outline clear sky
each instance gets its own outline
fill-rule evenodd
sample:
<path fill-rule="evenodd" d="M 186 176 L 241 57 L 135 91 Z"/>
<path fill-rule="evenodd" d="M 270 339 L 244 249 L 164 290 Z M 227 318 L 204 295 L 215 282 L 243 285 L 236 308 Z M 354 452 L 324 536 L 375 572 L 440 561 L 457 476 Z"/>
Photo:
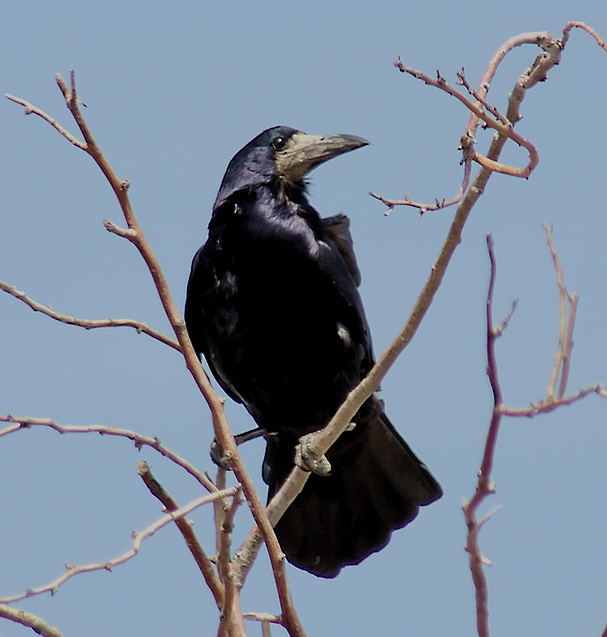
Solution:
<path fill-rule="evenodd" d="M 132 181 L 131 196 L 142 226 L 160 259 L 181 307 L 191 258 L 205 238 L 211 206 L 228 160 L 245 143 L 266 127 L 282 123 L 312 133 L 350 133 L 370 139 L 373 145 L 329 162 L 312 175 L 311 202 L 324 214 L 349 213 L 363 277 L 362 292 L 377 351 L 383 350 L 403 323 L 437 254 L 454 209 L 419 216 L 413 209 L 397 209 L 390 218 L 367 191 L 431 201 L 453 194 L 460 182 L 458 143 L 469 115 L 453 98 L 398 72 L 391 64 L 397 56 L 432 75 L 438 69 L 451 82 L 462 66 L 475 84 L 495 48 L 512 35 L 542 29 L 557 35 L 567 19 L 585 20 L 607 37 L 607 6 L 595 0 L 572 2 L 387 2 L 191 1 L 20 2 L 6 0 L 0 30 L 2 90 L 31 100 L 75 131 L 52 78 L 75 69 L 90 126 L 119 175 Z M 541 224 L 552 224 L 570 290 L 581 293 L 570 390 L 607 379 L 605 132 L 607 55 L 582 31 L 573 34 L 560 66 L 527 96 L 518 130 L 538 146 L 542 162 L 528 181 L 495 175 L 471 218 L 444 283 L 418 335 L 383 384 L 382 396 L 392 420 L 442 483 L 445 497 L 426 509 L 381 552 L 329 582 L 289 568 L 294 597 L 309 635 L 473 635 L 474 595 L 467 563 L 461 501 L 472 494 L 490 414 L 491 396 L 485 374 L 484 306 L 488 274 L 485 233 L 493 232 L 499 266 L 495 308 L 498 321 L 516 297 L 520 304 L 497 350 L 505 399 L 515 407 L 543 398 L 558 336 L 558 294 Z M 482 549 L 495 565 L 488 570 L 492 635 L 599 636 L 607 621 L 606 402 L 592 395 L 585 402 L 533 420 L 504 421 L 493 471 L 498 490 L 486 507 L 505 506 L 481 532 Z M 44 123 L 6 100 L 0 101 L 1 278 L 61 312 L 85 318 L 131 317 L 169 332 L 147 272 L 131 244 L 103 230 L 102 219 L 122 221 L 111 191 L 92 161 Z M 148 459 L 158 477 L 182 504 L 199 495 L 196 483 L 151 451 L 138 452 L 125 441 L 31 429 L 0 439 L 0 597 L 46 583 L 60 574 L 64 564 L 103 561 L 128 549 L 132 529 L 140 530 L 159 516 L 159 508 L 134 472 L 137 461 Z M 110 424 L 154 435 L 201 468 L 213 471 L 207 452 L 212 436 L 209 415 L 177 353 L 129 329 L 86 330 L 57 324 L 3 293 L 0 297 L 0 413 L 54 418 L 62 424 Z M 54 598 L 46 595 L 20 603 L 69 635 L 214 635 L 217 617 L 210 596 L 175 529 L 168 528 L 147 541 L 137 559 L 113 571 L 83 575 L 65 585 Z M 279 611 L 264 555 L 242 594 L 245 610 Z M 489 96 L 498 106 L 539 51 L 529 46 L 517 50 L 503 67 Z M 265 495 L 259 468 L 263 444 L 256 441 L 243 451 L 251 473 Z M 192 516 L 203 539 L 210 546 L 211 512 L 203 509 Z M 228 414 L 237 432 L 252 425 L 244 409 L 228 403 Z M 251 527 L 243 508 L 237 520 L 237 540 Z M 27 634 L 6 621 L 0 625 L 1 637 Z M 526 153 L 514 148 L 504 156 L 522 166 Z M 491 136 L 479 131 L 480 150 Z"/>

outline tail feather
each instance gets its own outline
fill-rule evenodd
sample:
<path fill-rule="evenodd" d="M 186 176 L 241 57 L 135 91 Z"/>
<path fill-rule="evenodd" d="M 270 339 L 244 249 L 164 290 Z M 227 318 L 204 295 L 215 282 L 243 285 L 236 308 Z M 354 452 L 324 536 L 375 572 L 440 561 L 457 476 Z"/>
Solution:
<path fill-rule="evenodd" d="M 357 425 L 353 432 L 346 432 L 327 454 L 333 470 L 329 477 L 310 476 L 302 492 L 285 513 L 276 526 L 276 532 L 282 549 L 293 564 L 318 576 L 330 578 L 336 576 L 343 566 L 357 564 L 387 544 L 393 530 L 403 527 L 415 518 L 420 508 L 436 500 L 443 494 L 439 484 L 394 428 L 383 412 L 370 422 Z M 271 468 L 266 475 L 270 484 L 270 498 L 280 486 L 292 464 L 276 467 L 273 460 L 292 457 L 284 447 L 286 441 L 279 436 L 271 437 L 265 463 Z"/>

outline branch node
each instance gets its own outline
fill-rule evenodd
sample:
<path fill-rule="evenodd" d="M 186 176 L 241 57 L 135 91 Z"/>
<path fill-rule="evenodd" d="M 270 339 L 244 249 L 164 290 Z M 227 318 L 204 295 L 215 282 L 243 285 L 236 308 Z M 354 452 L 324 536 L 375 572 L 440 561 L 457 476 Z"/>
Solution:
<path fill-rule="evenodd" d="M 137 232 L 133 229 L 128 228 L 124 228 L 115 224 L 108 219 L 103 220 L 103 224 L 107 231 L 114 234 L 127 239 L 132 240 L 137 236 Z"/>

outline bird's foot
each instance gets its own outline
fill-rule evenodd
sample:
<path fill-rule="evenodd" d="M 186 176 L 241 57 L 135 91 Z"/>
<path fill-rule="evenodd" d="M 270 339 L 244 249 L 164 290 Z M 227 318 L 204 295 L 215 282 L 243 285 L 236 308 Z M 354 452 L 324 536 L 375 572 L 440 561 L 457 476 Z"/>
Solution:
<path fill-rule="evenodd" d="M 319 453 L 315 443 L 318 431 L 302 436 L 295 448 L 295 464 L 302 470 L 311 472 L 322 477 L 326 477 L 331 475 L 331 465 L 325 455 Z"/>
<path fill-rule="evenodd" d="M 226 470 L 230 470 L 231 466 L 230 464 L 231 458 L 230 452 L 223 452 L 216 440 L 211 443 L 210 454 L 212 461 L 221 468 Z M 272 435 L 262 428 L 255 428 L 255 429 L 239 434 L 234 437 L 236 444 L 239 445 L 250 440 L 263 436 Z"/>
<path fill-rule="evenodd" d="M 231 468 L 230 462 L 231 458 L 231 454 L 227 451 L 225 454 L 215 439 L 213 441 L 210 448 L 210 456 L 212 460 L 216 465 L 222 469 L 226 470 L 230 470 Z"/>

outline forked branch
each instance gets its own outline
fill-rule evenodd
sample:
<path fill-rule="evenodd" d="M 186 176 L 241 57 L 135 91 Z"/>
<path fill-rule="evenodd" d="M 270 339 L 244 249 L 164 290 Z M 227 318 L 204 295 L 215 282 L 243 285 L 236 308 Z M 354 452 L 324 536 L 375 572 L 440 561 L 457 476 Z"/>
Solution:
<path fill-rule="evenodd" d="M 55 594 L 63 584 L 75 576 L 85 572 L 102 571 L 111 571 L 114 567 L 125 563 L 137 555 L 141 549 L 142 543 L 163 527 L 174 522 L 187 515 L 202 505 L 210 503 L 219 498 L 231 497 L 238 491 L 238 487 L 232 487 L 212 494 L 203 496 L 176 510 L 168 513 L 140 532 L 133 533 L 133 540 L 130 548 L 120 555 L 103 562 L 84 565 L 66 565 L 66 571 L 54 580 L 47 584 L 36 588 L 32 588 L 22 593 L 0 599 L 0 604 L 8 604 L 37 595 L 45 593 Z"/>
<path fill-rule="evenodd" d="M 500 326 L 493 325 L 493 300 L 497 268 L 492 237 L 488 234 L 487 243 L 490 261 L 490 279 L 487 296 L 486 310 L 487 371 L 493 396 L 493 408 L 474 494 L 470 500 L 464 502 L 462 507 L 468 531 L 465 549 L 469 555 L 469 563 L 476 594 L 476 606 L 477 630 L 479 637 L 489 637 L 488 585 L 483 568 L 491 563 L 481 552 L 479 541 L 480 529 L 493 513 L 479 519 L 476 514 L 480 506 L 489 495 L 495 492 L 495 486 L 492 480 L 492 473 L 497 439 L 503 416 L 516 416 L 531 417 L 552 411 L 558 407 L 572 404 L 593 392 L 607 399 L 607 393 L 602 385 L 596 385 L 579 391 L 565 398 L 567 372 L 571 358 L 573 323 L 574 314 L 569 313 L 569 323 L 563 325 L 563 304 L 572 299 L 577 303 L 577 296 L 569 293 L 564 283 L 562 269 L 554 243 L 551 229 L 545 226 L 549 246 L 553 259 L 561 297 L 561 334 L 550 385 L 545 398 L 527 408 L 519 409 L 508 408 L 504 402 L 499 376 L 495 347 L 497 339 L 502 335 L 512 315 L 512 310 Z M 558 396 L 554 396 L 554 386 L 560 374 L 561 382 Z"/>
<path fill-rule="evenodd" d="M 505 144 L 514 134 L 511 129 L 498 122 L 495 126 L 499 129 L 492 142 L 486 156 L 487 162 L 481 164 L 481 168 L 459 201 L 456 213 L 439 254 L 405 324 L 392 342 L 379 358 L 367 377 L 352 391 L 323 431 L 318 433 L 315 443 L 317 454 L 324 454 L 347 427 L 361 406 L 380 386 L 382 381 L 394 363 L 414 337 L 439 288 L 456 249 L 460 243 L 464 227 L 474 206 L 484 191 L 494 171 L 493 164 L 497 164 Z M 295 467 L 280 490 L 268 505 L 268 516 L 274 525 L 290 504 L 301 491 L 309 475 Z M 237 573 L 242 583 L 260 546 L 261 536 L 258 529 L 254 527 L 249 533 L 235 557 L 238 566 Z M 514 91 L 509 103 L 508 110 L 505 116 L 510 122 L 517 122 L 520 116 L 520 106 L 526 91 Z M 500 60 L 514 45 L 509 41 L 505 47 L 501 47 L 492 59 L 485 74 L 487 81 L 491 79 Z M 537 80 L 537 61 L 522 76 L 530 85 Z M 474 123 L 467 128 L 464 145 L 468 152 L 473 152 L 472 146 Z M 473 117 L 480 117 L 482 109 L 474 105 Z M 480 88 L 478 94 L 485 96 L 487 91 Z M 532 40 L 537 44 L 538 34 L 534 34 Z M 396 205 L 399 203 L 386 201 L 387 205 Z M 442 83 L 440 79 L 429 83 Z M 517 36 L 523 39 L 532 37 Z M 523 82 L 519 79 L 517 86 Z"/>
<path fill-rule="evenodd" d="M 23 99 L 7 96 L 11 100 L 25 107 L 27 114 L 36 114 L 54 127 L 65 138 L 92 157 L 108 181 L 116 196 L 128 228 L 120 228 L 111 222 L 104 222 L 108 230 L 130 241 L 137 249 L 146 263 L 153 280 L 166 315 L 178 341 L 186 365 L 211 410 L 216 440 L 229 458 L 230 466 L 241 486 L 256 523 L 266 544 L 276 582 L 283 624 L 293 637 L 303 637 L 305 633 L 295 609 L 288 584 L 284 557 L 262 503 L 243 464 L 224 412 L 223 401 L 214 391 L 191 343 L 183 320 L 173 301 L 168 284 L 158 260 L 142 231 L 131 204 L 128 194 L 129 181 L 119 179 L 98 145 L 80 109 L 80 100 L 77 93 L 75 75 L 72 70 L 69 87 L 60 75 L 55 76 L 57 83 L 64 97 L 67 106 L 85 141 L 78 140 L 46 113 Z"/>
<path fill-rule="evenodd" d="M 407 206 L 417 208 L 421 214 L 459 203 L 469 186 L 471 161 L 489 170 L 516 177 L 528 178 L 539 163 L 539 153 L 534 145 L 515 131 L 514 127 L 521 117 L 520 107 L 527 90 L 546 79 L 548 73 L 560 60 L 573 28 L 581 28 L 593 37 L 606 52 L 607 45 L 595 30 L 582 22 L 567 22 L 560 38 L 554 38 L 549 32 L 524 33 L 509 39 L 498 49 L 489 62 L 476 90 L 468 82 L 463 69 L 457 75 L 457 84 L 463 87 L 472 99 L 449 84 L 437 70 L 436 78 L 408 66 L 399 58 L 393 63 L 399 70 L 443 91 L 455 98 L 467 108 L 471 114 L 465 131 L 461 138 L 462 162 L 465 167 L 462 184 L 453 198 L 436 198 L 433 204 L 416 203 L 406 194 L 403 199 L 392 199 L 373 193 L 369 193 L 388 207 L 387 215 L 396 206 Z M 496 106 L 487 102 L 487 94 L 497 71 L 504 58 L 515 48 L 527 44 L 538 46 L 542 50 L 533 63 L 518 79 L 509 97 L 507 113 L 501 113 Z M 528 163 L 521 168 L 499 162 L 489 154 L 483 154 L 475 150 L 477 130 L 482 121 L 485 128 L 494 129 L 497 136 L 509 139 L 526 149 L 529 155 Z"/>

